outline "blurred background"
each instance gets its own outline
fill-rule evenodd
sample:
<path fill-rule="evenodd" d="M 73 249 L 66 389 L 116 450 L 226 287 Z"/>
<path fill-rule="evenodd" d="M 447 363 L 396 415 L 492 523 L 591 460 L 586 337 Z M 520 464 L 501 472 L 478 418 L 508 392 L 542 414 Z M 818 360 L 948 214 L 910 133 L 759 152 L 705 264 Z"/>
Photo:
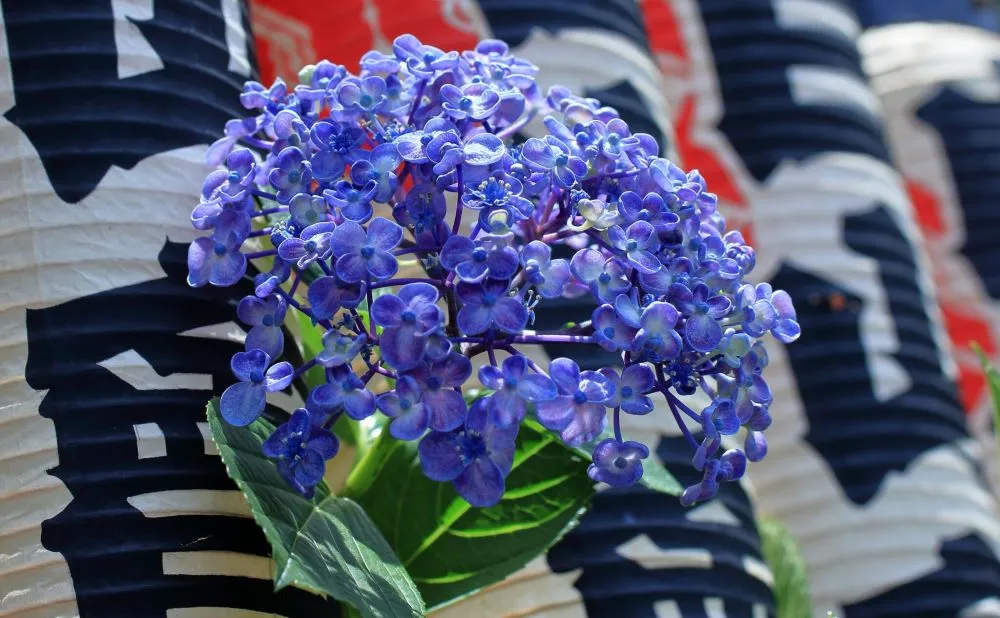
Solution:
<path fill-rule="evenodd" d="M 764 558 L 756 525 L 764 517 L 781 523 L 795 539 L 807 566 L 811 603 L 800 615 L 851 618 L 1000 616 L 1000 525 L 996 497 L 998 474 L 988 387 L 970 342 L 1000 358 L 1000 17 L 993 1 L 951 0 L 251 0 L 0 0 L 0 242 L 0 616 L 144 616 L 190 618 L 340 615 L 336 604 L 293 590 L 272 594 L 266 544 L 222 469 L 204 424 L 204 401 L 230 383 L 228 358 L 240 349 L 244 327 L 233 323 L 233 305 L 243 288 L 190 290 L 184 282 L 188 219 L 205 172 L 202 156 L 229 118 L 239 116 L 238 92 L 246 79 L 295 81 L 299 67 L 324 58 L 356 68 L 361 54 L 407 32 L 443 49 L 470 49 L 480 38 L 497 37 L 540 67 L 540 85 L 562 84 L 617 108 L 634 130 L 652 133 L 679 166 L 702 171 L 734 228 L 740 228 L 759 252 L 756 276 L 788 291 L 795 300 L 804 335 L 787 350 L 775 344 L 768 373 L 775 395 L 769 457 L 709 504 L 683 510 L 674 498 L 636 489 L 602 492 L 581 524 L 548 553 L 506 580 L 435 614 L 443 618 L 770 617 L 785 583 L 775 579 Z M 632 426 L 684 484 L 692 481 L 685 450 L 663 415 L 652 414 Z M 541 327 L 590 312 L 568 301 L 539 315 Z M 597 352 L 580 365 L 601 365 Z"/>

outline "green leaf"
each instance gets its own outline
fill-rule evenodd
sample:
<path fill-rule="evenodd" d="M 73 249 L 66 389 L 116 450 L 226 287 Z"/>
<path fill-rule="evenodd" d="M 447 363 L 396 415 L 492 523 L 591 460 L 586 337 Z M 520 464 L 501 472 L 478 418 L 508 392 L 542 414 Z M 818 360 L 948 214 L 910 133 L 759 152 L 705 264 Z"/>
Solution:
<path fill-rule="evenodd" d="M 586 474 L 586 462 L 565 447 L 549 432 L 540 432 L 529 426 L 521 426 L 513 468 L 507 480 L 505 497 L 498 505 L 483 509 L 474 508 L 457 495 L 450 483 L 438 483 L 425 478 L 419 466 L 416 443 L 399 441 L 384 432 L 348 481 L 348 492 L 368 511 L 417 584 L 429 607 L 435 608 L 503 579 L 549 548 L 578 521 L 594 492 L 594 485 Z"/>
<path fill-rule="evenodd" d="M 680 495 L 683 491 L 683 487 L 667 469 L 658 461 L 650 457 L 642 461 L 643 473 L 640 484 L 651 490 L 671 495 Z M 592 460 L 593 451 L 597 444 L 605 439 L 614 437 L 613 429 L 608 428 L 590 443 L 575 447 L 568 447 L 582 455 L 588 461 Z M 537 430 L 544 431 L 543 427 L 535 421 L 529 420 L 525 422 L 534 426 Z"/>
<path fill-rule="evenodd" d="M 1000 373 L 989 361 L 985 353 L 979 344 L 974 342 L 970 344 L 972 348 L 977 354 L 986 375 L 993 405 L 993 415 L 995 439 L 997 443 L 998 452 L 1000 452 Z"/>
<path fill-rule="evenodd" d="M 307 500 L 289 488 L 278 474 L 274 463 L 263 456 L 260 446 L 275 428 L 262 417 L 246 428 L 233 427 L 222 421 L 218 412 L 218 399 L 208 405 L 208 418 L 213 436 L 229 475 L 244 494 L 254 518 L 271 544 L 275 568 L 274 578 L 276 591 L 291 585 L 324 595 L 328 595 L 357 607 L 362 616 L 378 618 L 424 617 L 424 604 L 414 583 L 386 540 L 361 506 L 349 499 L 332 495 L 324 483 L 319 486 L 313 499 Z"/>
<path fill-rule="evenodd" d="M 777 604 L 777 618 L 809 618 L 812 614 L 808 577 L 804 560 L 793 537 L 778 521 L 770 518 L 762 518 L 758 523 L 758 528 L 761 538 L 763 554 L 774 576 L 774 588 Z"/>

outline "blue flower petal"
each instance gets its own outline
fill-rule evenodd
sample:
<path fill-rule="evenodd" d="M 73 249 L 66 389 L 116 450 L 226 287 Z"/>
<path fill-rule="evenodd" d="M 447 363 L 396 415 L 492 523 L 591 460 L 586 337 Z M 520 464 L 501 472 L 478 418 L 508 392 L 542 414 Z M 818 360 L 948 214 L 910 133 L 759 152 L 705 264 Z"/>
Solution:
<path fill-rule="evenodd" d="M 415 440 L 424 434 L 428 428 L 429 424 L 428 408 L 424 405 L 419 403 L 412 407 L 405 413 L 395 418 L 390 425 L 389 429 L 391 435 L 400 440 Z"/>
<path fill-rule="evenodd" d="M 449 481 L 453 480 L 464 470 L 465 466 L 459 454 L 456 434 L 452 432 L 445 433 L 433 432 L 423 438 L 419 443 L 418 450 L 421 466 L 426 476 L 432 480 L 439 481 Z"/>
<path fill-rule="evenodd" d="M 471 505 L 477 507 L 487 507 L 492 506 L 499 502 L 504 492 L 504 477 L 497 465 L 487 458 L 482 457 L 475 460 L 471 465 L 461 472 L 454 481 L 455 490 Z"/>
<path fill-rule="evenodd" d="M 714 319 L 706 315 L 696 315 L 689 317 L 685 325 L 685 338 L 694 350 L 706 353 L 713 351 L 722 339 L 723 334 L 723 330 L 720 324 Z"/>
<path fill-rule="evenodd" d="M 235 426 L 247 426 L 263 414 L 265 407 L 265 387 L 261 384 L 256 384 L 245 382 L 239 382 L 228 387 L 220 399 L 220 413 L 227 422 Z"/>
<path fill-rule="evenodd" d="M 422 361 L 427 341 L 427 337 L 419 336 L 412 325 L 404 325 L 402 326 L 386 328 L 379 340 L 382 357 L 389 365 L 399 371 L 404 371 L 414 368 Z"/>

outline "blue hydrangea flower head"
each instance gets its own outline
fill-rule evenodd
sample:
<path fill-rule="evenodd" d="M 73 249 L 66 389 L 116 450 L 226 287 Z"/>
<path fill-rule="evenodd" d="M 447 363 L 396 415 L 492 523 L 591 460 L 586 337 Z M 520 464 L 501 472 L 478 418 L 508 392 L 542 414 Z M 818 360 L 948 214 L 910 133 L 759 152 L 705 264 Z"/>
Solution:
<path fill-rule="evenodd" d="M 451 483 L 474 506 L 494 505 L 503 495 L 521 423 L 533 418 L 573 448 L 595 441 L 609 425 L 615 434 L 595 445 L 590 478 L 617 487 L 640 481 L 650 448 L 621 434 L 621 415 L 669 414 L 691 447 L 691 464 L 702 476 L 680 499 L 686 505 L 712 498 L 721 483 L 741 479 L 749 463 L 765 458 L 773 395 L 766 379 L 769 345 L 793 343 L 801 332 L 789 294 L 749 278 L 757 262 L 741 231 L 730 230 L 707 179 L 662 157 L 654 137 L 631 129 L 615 109 L 563 87 L 539 88 L 538 67 L 512 53 L 504 41 L 486 40 L 463 52 L 442 50 L 404 34 L 393 42 L 391 53 L 373 50 L 362 55 L 357 72 L 324 60 L 302 69 L 298 84 L 247 82 L 240 97 L 249 117 L 230 120 L 206 155 L 211 166 L 190 221 L 200 235 L 188 248 L 189 285 L 231 286 L 252 277 L 253 293 L 240 301 L 236 313 L 248 330 L 244 349 L 231 360 L 236 382 L 224 391 L 219 410 L 226 421 L 243 427 L 262 416 L 268 393 L 284 389 L 307 374 L 324 378 L 310 389 L 305 406 L 277 429 L 264 447 L 289 485 L 310 496 L 337 444 L 328 430 L 342 415 L 357 421 L 378 413 L 388 417 L 391 439 L 417 441 L 422 468 L 430 478 Z M 581 367 L 569 358 L 555 358 L 545 368 L 525 354 L 525 345 L 600 346 L 620 359 L 609 366 Z M 321 333 L 322 348 L 295 368 L 286 360 L 286 312 L 298 311 L 308 319 L 293 322 Z M 533 330 L 538 312 L 556 311 L 565 297 L 593 301 L 589 321 L 543 331 Z M 522 142 L 514 137 L 536 119 L 540 132 Z M 470 406 L 462 391 L 481 387 L 488 391 Z"/>

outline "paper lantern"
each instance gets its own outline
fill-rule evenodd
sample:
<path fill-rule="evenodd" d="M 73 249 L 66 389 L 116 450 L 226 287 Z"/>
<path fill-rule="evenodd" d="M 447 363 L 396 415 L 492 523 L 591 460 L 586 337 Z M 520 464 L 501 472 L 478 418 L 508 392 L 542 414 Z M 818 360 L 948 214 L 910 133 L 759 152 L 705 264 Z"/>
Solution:
<path fill-rule="evenodd" d="M 775 398 L 769 457 L 751 471 L 761 511 L 782 520 L 799 542 L 809 569 L 815 616 L 832 610 L 842 617 L 996 615 L 991 599 L 999 594 L 996 504 L 984 487 L 954 385 L 955 365 L 949 354 L 926 258 L 902 178 L 890 162 L 879 99 L 862 74 L 856 42 L 860 27 L 849 3 L 814 0 L 658 0 L 644 3 L 654 49 L 675 100 L 678 148 L 687 166 L 718 171 L 728 179 L 719 195 L 752 235 L 758 250 L 758 274 L 795 297 L 803 336 L 793 347 L 775 348 L 769 371 Z"/>
<path fill-rule="evenodd" d="M 968 25 L 995 31 L 1000 27 L 1000 22 L 996 3 L 992 0 L 957 0 L 949 2 L 942 2 L 938 0 L 915 0 L 897 1 L 875 0 L 852 0 L 861 25 L 867 29 L 891 24 L 917 22 L 945 22 Z"/>
<path fill-rule="evenodd" d="M 886 109 L 888 139 L 916 207 L 917 220 L 933 263 L 932 273 L 938 287 L 941 307 L 958 363 L 962 399 L 972 427 L 988 456 L 987 474 L 996 482 L 998 472 L 992 423 L 992 404 L 980 363 L 968 344 L 976 340 L 996 361 L 1000 319 L 1000 279 L 994 267 L 1000 265 L 1000 250 L 994 241 L 997 225 L 994 214 L 994 197 L 999 194 L 995 172 L 1000 171 L 1000 139 L 993 136 L 1000 119 L 1000 79 L 997 74 L 997 63 L 1000 59 L 1000 38 L 992 32 L 960 25 L 910 23 L 867 30 L 860 41 L 866 67 Z"/>
<path fill-rule="evenodd" d="M 5 181 L 0 192 L 0 330 L 2 334 L 0 394 L 0 615 L 21 617 L 66 616 L 252 617 L 329 615 L 331 605 L 316 596 L 290 589 L 274 595 L 268 546 L 220 462 L 204 421 L 206 401 L 231 381 L 228 358 L 241 348 L 242 329 L 232 323 L 235 291 L 193 290 L 186 285 L 186 244 L 193 236 L 188 219 L 206 171 L 203 154 L 228 119 L 242 114 L 237 99 L 242 82 L 254 74 L 255 58 L 244 6 L 239 0 L 72 1 L 5 2 L 2 8 L 4 43 L 0 48 L 0 157 Z"/>

